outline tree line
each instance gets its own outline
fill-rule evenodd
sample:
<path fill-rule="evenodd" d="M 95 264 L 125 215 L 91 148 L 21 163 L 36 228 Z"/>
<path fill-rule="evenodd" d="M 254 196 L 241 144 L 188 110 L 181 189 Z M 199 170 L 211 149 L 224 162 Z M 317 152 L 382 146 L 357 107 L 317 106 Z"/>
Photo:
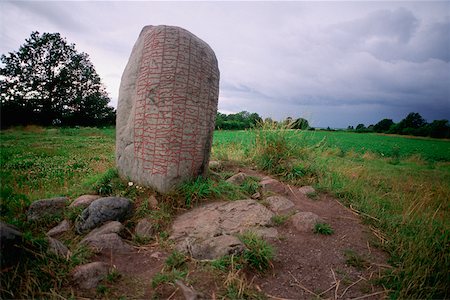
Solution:
<path fill-rule="evenodd" d="M 115 123 L 115 109 L 107 105 L 110 99 L 102 82 L 87 54 L 77 52 L 74 44 L 70 44 L 58 33 L 45 33 L 33 32 L 19 50 L 0 57 L 2 64 L 0 71 L 0 95 L 1 127 L 4 128 L 12 126 L 33 124 L 47 126 L 51 125 L 56 126 L 98 126 L 111 125 Z"/>
<path fill-rule="evenodd" d="M 390 134 L 394 134 L 418 136 L 437 138 L 450 138 L 450 126 L 449 121 L 444 119 L 440 120 L 435 120 L 430 123 L 428 123 L 419 113 L 411 112 L 403 119 L 399 123 L 395 123 L 392 119 L 383 119 L 374 125 L 370 125 L 367 127 L 363 124 L 358 124 L 355 129 L 353 126 L 349 126 L 346 130 L 362 133 L 373 132 Z"/>
<path fill-rule="evenodd" d="M 216 118 L 215 129 L 222 130 L 243 130 L 252 128 L 256 127 L 260 123 L 264 121 L 257 113 L 251 113 L 246 111 L 242 111 L 234 114 L 226 114 L 218 112 Z M 265 118 L 264 122 L 283 125 L 292 129 L 300 129 L 304 130 L 311 129 L 307 120 L 303 118 L 294 119 L 288 116 L 284 121 L 280 122 L 275 121 L 270 118 Z"/>

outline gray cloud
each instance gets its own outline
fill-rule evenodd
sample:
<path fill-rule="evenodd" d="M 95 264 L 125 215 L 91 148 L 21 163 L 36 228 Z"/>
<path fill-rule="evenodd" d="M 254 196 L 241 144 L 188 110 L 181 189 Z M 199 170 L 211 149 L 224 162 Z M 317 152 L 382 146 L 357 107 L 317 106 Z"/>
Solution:
<path fill-rule="evenodd" d="M 386 117 L 398 120 L 411 111 L 418 111 L 428 120 L 445 118 L 450 119 L 450 91 L 447 86 L 450 81 L 450 13 L 446 2 L 186 2 L 10 2 L 2 5 L 2 24 L 0 47 L 2 53 L 15 49 L 31 31 L 59 31 L 81 50 L 88 53 L 106 84 L 115 105 L 121 75 L 132 47 L 142 27 L 148 24 L 166 24 L 184 27 L 209 43 L 217 55 L 221 72 L 220 109 L 227 112 L 246 110 L 277 118 L 306 116 L 310 118 L 313 125 L 344 127 L 361 123 L 369 124 Z"/>

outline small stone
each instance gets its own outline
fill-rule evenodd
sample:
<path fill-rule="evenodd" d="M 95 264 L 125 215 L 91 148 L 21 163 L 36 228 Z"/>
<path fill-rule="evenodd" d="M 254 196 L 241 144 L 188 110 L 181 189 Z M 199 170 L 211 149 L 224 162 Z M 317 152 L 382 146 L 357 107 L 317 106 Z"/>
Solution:
<path fill-rule="evenodd" d="M 74 200 L 69 206 L 70 207 L 83 207 L 83 208 L 87 207 L 94 201 L 100 198 L 101 198 L 101 196 L 95 195 L 82 195 Z"/>
<path fill-rule="evenodd" d="M 18 229 L 13 226 L 9 224 L 4 223 L 0 221 L 0 265 L 2 269 L 5 268 L 16 265 L 20 259 L 23 253 L 23 235 Z"/>
<path fill-rule="evenodd" d="M 94 238 L 96 236 L 113 233 L 119 234 L 123 229 L 123 225 L 120 222 L 116 221 L 111 221 L 107 223 L 106 223 L 100 227 L 93 230 L 80 242 L 84 242 L 82 241 L 87 240 Z"/>
<path fill-rule="evenodd" d="M 251 194 L 251 198 L 257 200 L 261 199 L 261 194 L 258 192 L 254 193 L 252 196 Z"/>
<path fill-rule="evenodd" d="M 68 248 L 60 241 L 51 237 L 48 237 L 48 241 L 49 243 L 48 248 L 48 252 L 60 257 L 67 259 L 69 258 L 71 254 Z"/>
<path fill-rule="evenodd" d="M 304 195 L 313 194 L 316 192 L 314 188 L 311 186 L 304 186 L 298 189 L 298 191 L 302 194 Z"/>
<path fill-rule="evenodd" d="M 117 253 L 124 253 L 131 252 L 133 248 L 129 245 L 124 242 L 117 233 L 110 233 L 106 234 L 96 235 L 88 239 L 83 239 L 82 244 L 86 245 L 96 252 L 99 253 L 105 251 Z"/>
<path fill-rule="evenodd" d="M 149 219 L 141 219 L 136 226 L 135 231 L 135 235 L 140 236 L 138 237 L 146 238 L 148 239 L 153 237 L 155 229 L 152 223 Z"/>
<path fill-rule="evenodd" d="M 60 235 L 70 230 L 70 226 L 71 226 L 70 222 L 67 220 L 63 220 L 63 221 L 53 228 L 51 229 L 47 232 L 47 236 L 52 237 Z"/>
<path fill-rule="evenodd" d="M 152 209 L 156 209 L 158 206 L 158 202 L 155 196 L 153 195 L 149 197 L 148 202 L 150 206 Z"/>
<path fill-rule="evenodd" d="M 221 168 L 221 164 L 220 161 L 212 160 L 209 163 L 209 168 L 213 170 L 219 170 Z"/>
<path fill-rule="evenodd" d="M 260 184 L 262 191 L 266 193 L 269 192 L 282 195 L 287 194 L 286 190 L 285 185 L 280 182 L 279 181 L 269 177 L 265 177 L 261 180 Z"/>
<path fill-rule="evenodd" d="M 100 282 L 102 280 L 106 277 L 109 271 L 109 265 L 105 263 L 101 262 L 93 262 L 84 265 L 78 266 L 73 270 L 72 276 L 74 283 L 82 289 L 88 289 L 95 288 Z"/>
<path fill-rule="evenodd" d="M 66 197 L 55 197 L 57 198 L 45 199 L 39 200 L 32 203 L 29 208 L 27 213 L 27 217 L 29 221 L 38 221 L 44 218 L 51 217 L 57 215 L 61 215 L 68 204 L 69 199 Z"/>
<path fill-rule="evenodd" d="M 276 228 L 272 227 L 258 227 L 250 230 L 253 232 L 264 239 L 274 238 L 278 238 L 278 231 Z"/>
<path fill-rule="evenodd" d="M 198 259 L 216 259 L 226 255 L 235 255 L 243 252 L 245 248 L 244 244 L 236 237 L 231 235 L 222 235 L 218 236 L 212 237 L 202 241 L 198 241 L 192 245 L 188 242 L 182 243 L 178 245 L 178 250 L 185 253 L 189 253 L 193 258 Z"/>
<path fill-rule="evenodd" d="M 116 220 L 119 221 L 123 221 L 131 213 L 132 209 L 132 203 L 129 199 L 125 198 L 117 197 L 104 197 L 106 198 L 101 198 L 94 201 L 81 214 L 79 219 L 76 224 L 76 229 L 78 233 L 82 233 L 94 228 L 108 221 Z"/>
<path fill-rule="evenodd" d="M 153 253 L 149 256 L 152 258 L 159 260 L 163 257 L 163 254 L 160 252 L 158 251 Z"/>
<path fill-rule="evenodd" d="M 237 185 L 241 185 L 245 180 L 248 176 L 248 175 L 242 172 L 241 172 L 232 176 L 226 180 L 229 184 L 230 183 Z"/>
<path fill-rule="evenodd" d="M 282 196 L 272 196 L 265 199 L 268 204 L 270 210 L 276 213 L 285 212 L 289 210 L 292 210 L 295 206 L 293 202 L 286 198 Z"/>
<path fill-rule="evenodd" d="M 314 228 L 315 224 L 321 221 L 321 220 L 318 215 L 315 214 L 311 212 L 299 212 L 294 215 L 290 219 L 293 225 L 297 231 L 302 232 L 310 232 L 314 230 Z"/>

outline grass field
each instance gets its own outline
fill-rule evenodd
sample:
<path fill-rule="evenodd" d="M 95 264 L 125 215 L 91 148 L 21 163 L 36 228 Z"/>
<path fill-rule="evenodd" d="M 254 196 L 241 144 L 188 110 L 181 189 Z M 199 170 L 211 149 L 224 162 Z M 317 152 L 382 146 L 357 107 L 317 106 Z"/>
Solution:
<path fill-rule="evenodd" d="M 321 191 L 334 194 L 345 204 L 360 212 L 364 220 L 378 237 L 377 243 L 391 254 L 391 264 L 395 267 L 386 274 L 384 284 L 392 291 L 392 298 L 439 298 L 450 297 L 449 285 L 450 251 L 450 141 L 392 136 L 338 132 L 271 132 L 275 147 L 268 156 L 262 156 L 258 131 L 216 131 L 214 137 L 212 158 L 244 165 L 258 165 L 275 175 L 294 184 L 312 184 Z M 79 129 L 44 129 L 37 127 L 28 127 L 20 129 L 0 131 L 1 219 L 24 228 L 24 215 L 27 205 L 35 200 L 47 197 L 66 195 L 72 198 L 93 191 L 93 184 L 114 168 L 114 129 L 83 128 Z M 276 152 L 290 152 L 291 156 L 282 154 L 281 160 L 276 161 L 282 168 L 269 164 L 262 164 Z"/>

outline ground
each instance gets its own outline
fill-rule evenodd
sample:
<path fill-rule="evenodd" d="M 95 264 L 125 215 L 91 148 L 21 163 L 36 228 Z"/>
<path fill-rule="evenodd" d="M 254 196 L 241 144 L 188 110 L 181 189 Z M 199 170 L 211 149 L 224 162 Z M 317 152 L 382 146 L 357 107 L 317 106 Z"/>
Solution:
<path fill-rule="evenodd" d="M 277 251 L 271 267 L 263 274 L 250 271 L 237 271 L 226 274 L 211 267 L 209 262 L 197 261 L 188 258 L 188 272 L 183 282 L 202 295 L 204 299 L 234 298 L 226 293 L 224 287 L 230 279 L 230 275 L 239 277 L 243 287 L 253 290 L 255 294 L 247 294 L 248 300 L 256 297 L 272 299 L 354 299 L 381 299 L 387 297 L 387 292 L 382 286 L 376 285 L 377 279 L 389 266 L 387 262 L 388 255 L 375 246 L 382 242 L 370 229 L 362 223 L 357 212 L 345 207 L 337 200 L 325 193 L 314 194 L 309 197 L 299 192 L 297 187 L 286 185 L 287 198 L 294 202 L 296 210 L 312 212 L 316 214 L 333 229 L 334 233 L 329 236 L 312 232 L 301 233 L 297 231 L 289 221 L 278 226 L 279 237 L 268 241 Z M 123 254 L 103 253 L 92 259 L 109 263 L 118 270 L 120 277 L 112 282 L 105 282 L 104 288 L 88 291 L 75 291 L 77 296 L 115 298 L 119 297 L 146 299 L 186 299 L 179 287 L 170 283 L 152 287 L 152 278 L 165 267 L 165 260 L 172 251 L 170 245 L 154 242 L 135 248 L 133 253 Z M 254 170 L 244 169 L 245 173 L 261 178 L 266 175 Z"/>

